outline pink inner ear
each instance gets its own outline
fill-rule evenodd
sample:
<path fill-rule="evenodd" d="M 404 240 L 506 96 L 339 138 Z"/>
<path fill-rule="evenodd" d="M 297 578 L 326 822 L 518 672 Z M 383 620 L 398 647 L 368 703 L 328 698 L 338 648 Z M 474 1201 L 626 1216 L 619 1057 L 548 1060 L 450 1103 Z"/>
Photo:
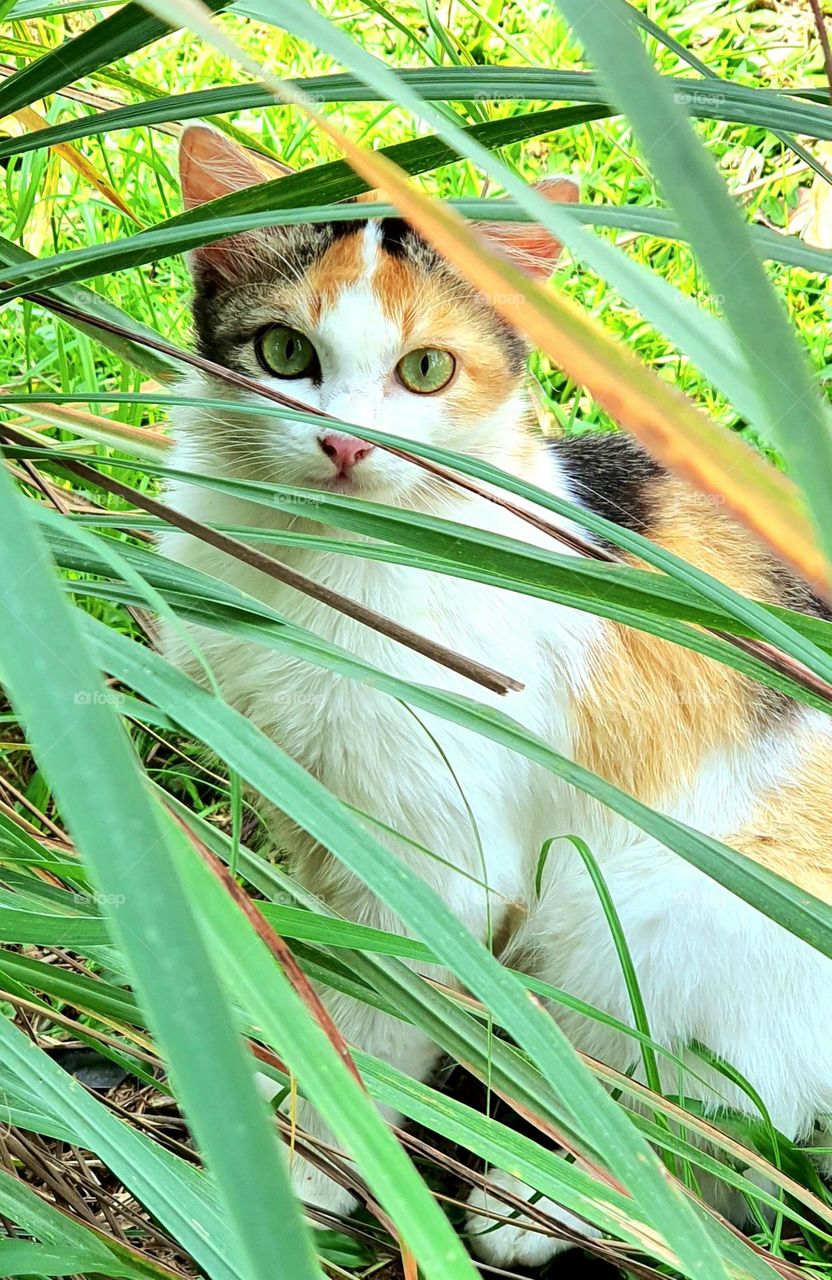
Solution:
<path fill-rule="evenodd" d="M 534 223 L 492 223 L 479 225 L 478 231 L 498 249 L 520 270 L 535 279 L 546 280 L 551 274 L 563 245 L 547 230 Z M 573 203 L 579 199 L 579 187 L 570 179 L 552 178 L 543 180 L 535 185 L 535 189 L 547 199 L 558 202 Z"/>
<path fill-rule="evenodd" d="M 185 208 L 189 209 L 266 180 L 265 176 L 239 146 L 214 129 L 197 123 L 187 127 L 183 132 L 180 143 L 179 160 L 181 186 Z"/>

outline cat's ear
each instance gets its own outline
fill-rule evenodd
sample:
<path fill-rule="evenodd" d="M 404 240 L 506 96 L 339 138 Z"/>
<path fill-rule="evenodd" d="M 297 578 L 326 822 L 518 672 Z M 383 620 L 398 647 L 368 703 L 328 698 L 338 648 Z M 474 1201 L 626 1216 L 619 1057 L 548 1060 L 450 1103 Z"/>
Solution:
<path fill-rule="evenodd" d="M 491 244 L 495 245 L 511 263 L 526 274 L 537 280 L 547 279 L 553 271 L 562 247 L 560 242 L 546 228 L 534 223 L 477 223 L 477 232 Z M 535 185 L 535 189 L 548 200 L 574 204 L 579 198 L 579 187 L 571 178 L 546 178 Z"/>
<path fill-rule="evenodd" d="M 264 181 L 266 176 L 255 164 L 241 147 L 212 127 L 198 123 L 187 126 L 182 132 L 179 150 L 179 168 L 183 202 L 187 210 L 202 204 Z"/>

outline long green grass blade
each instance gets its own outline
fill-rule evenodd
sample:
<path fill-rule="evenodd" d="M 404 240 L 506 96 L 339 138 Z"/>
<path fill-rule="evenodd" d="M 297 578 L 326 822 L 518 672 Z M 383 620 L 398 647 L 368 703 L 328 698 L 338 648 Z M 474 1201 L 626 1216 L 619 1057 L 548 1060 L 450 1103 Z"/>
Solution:
<path fill-rule="evenodd" d="M 573 122 L 616 115 L 616 108 L 608 104 L 603 80 L 593 73 L 524 66 L 485 65 L 404 69 L 397 73 L 405 84 L 413 86 L 427 102 L 470 99 L 504 101 L 555 101 L 580 103 L 598 110 L 599 115 L 581 116 L 579 107 Z M 690 98 L 691 113 L 697 117 L 763 127 L 774 131 L 788 129 L 822 140 L 832 137 L 832 111 L 823 102 L 779 92 L 718 79 L 710 82 L 690 77 L 665 76 L 673 91 Z M 273 95 L 261 84 L 220 86 L 134 104 L 55 126 L 43 134 L 43 141 L 17 138 L 3 141 L 1 155 L 121 128 L 197 118 L 273 105 Z M 357 76 L 346 73 L 291 80 L 287 82 L 321 103 L 349 103 L 387 100 L 381 89 L 364 84 Z"/>
<path fill-rule="evenodd" d="M 698 628 L 705 625 L 756 638 L 760 634 L 729 616 L 707 611 L 689 595 L 682 604 L 672 582 L 662 595 L 663 579 L 633 570 L 610 571 L 610 575 L 582 573 L 584 562 L 554 555 L 525 572 L 521 566 L 517 577 L 479 567 L 483 558 L 475 555 L 468 565 L 459 554 L 452 560 L 404 552 L 396 547 L 375 548 L 366 544 L 360 549 L 366 557 L 408 564 L 430 571 L 464 577 L 587 611 L 681 645 L 722 662 L 772 688 L 828 713 L 829 701 L 716 635 L 703 634 Z M 119 555 L 187 619 L 323 662 L 406 696 L 408 683 L 376 671 L 339 648 L 328 645 L 234 589 L 135 548 L 124 547 Z M 105 582 L 85 583 L 84 594 L 142 607 L 147 597 L 129 585 L 110 581 L 111 565 L 72 544 L 47 516 L 49 542 L 60 565 L 84 573 L 104 574 Z M 832 649 L 832 632 L 828 624 L 801 615 L 760 606 L 828 652 Z M 312 543 L 309 536 L 271 537 L 272 544 L 318 546 L 342 554 L 345 544 L 331 538 Z M 626 579 L 630 574 L 647 588 L 643 592 L 631 589 Z M 675 625 L 675 617 L 682 617 L 695 626 Z"/>
<path fill-rule="evenodd" d="M 761 423 L 782 450 L 812 512 L 820 543 L 832 557 L 832 420 L 818 393 L 791 324 L 764 273 L 750 235 L 710 157 L 695 133 L 684 108 L 686 98 L 655 73 L 633 27 L 632 10 L 623 0 L 600 0 L 589 9 L 581 0 L 559 0 L 559 6 L 599 67 L 619 106 L 625 110 L 636 134 L 703 267 L 747 363 L 750 377 L 759 386 L 765 415 Z"/>
<path fill-rule="evenodd" d="M 173 29 L 171 25 L 149 14 L 142 5 L 131 2 L 114 14 L 50 51 L 0 83 L 0 118 L 11 113 L 134 51 L 167 35 Z M 214 12 L 221 10 L 229 0 L 209 0 L 208 7 Z"/>
<path fill-rule="evenodd" d="M 273 1221 L 283 1220 L 287 1274 L 300 1280 L 318 1275 L 234 1021 L 192 911 L 171 864 L 160 818 L 143 786 L 136 764 L 72 617 L 49 574 L 47 551 L 28 523 L 25 509 L 4 472 L 0 479 L 0 595 L 10 617 L 0 639 L 0 666 L 11 697 L 21 712 L 71 828 L 112 908 L 114 931 L 129 958 L 142 998 L 179 1081 L 185 1109 L 223 1197 L 240 1256 L 253 1276 L 270 1276 L 273 1264 Z M 195 1008 L 202 1011 L 197 1025 L 192 1018 Z"/>
<path fill-rule="evenodd" d="M 96 1153 L 162 1224 L 176 1236 L 212 1280 L 248 1280 L 248 1272 L 234 1265 L 231 1240 L 207 1179 L 191 1165 L 174 1156 L 115 1117 L 103 1104 L 78 1086 L 72 1087 L 66 1073 L 41 1049 L 5 1018 L 0 1019 L 0 1109 L 24 1102 L 29 1110 L 29 1125 L 35 1132 L 52 1133 L 66 1141 L 75 1142 Z"/>

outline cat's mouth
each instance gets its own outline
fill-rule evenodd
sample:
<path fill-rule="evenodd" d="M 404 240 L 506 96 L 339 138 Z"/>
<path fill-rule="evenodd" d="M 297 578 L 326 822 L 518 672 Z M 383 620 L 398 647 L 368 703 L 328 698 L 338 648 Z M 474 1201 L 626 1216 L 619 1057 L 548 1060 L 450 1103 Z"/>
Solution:
<path fill-rule="evenodd" d="M 361 484 L 354 475 L 347 472 L 343 472 L 326 479 L 323 483 L 325 488 L 338 492 L 354 492 L 364 487 Z"/>
<path fill-rule="evenodd" d="M 328 492 L 364 498 L 371 500 L 384 502 L 390 499 L 396 490 L 395 481 L 386 468 L 373 464 L 373 460 L 361 461 L 356 465 L 333 466 L 326 476 L 315 475 L 314 480 L 310 474 L 309 482 L 315 487 Z"/>
<path fill-rule="evenodd" d="M 361 494 L 366 494 L 379 487 L 377 480 L 374 484 L 372 479 L 362 474 L 358 474 L 353 470 L 338 473 L 318 482 L 320 487 L 332 492 L 356 495 Z"/>

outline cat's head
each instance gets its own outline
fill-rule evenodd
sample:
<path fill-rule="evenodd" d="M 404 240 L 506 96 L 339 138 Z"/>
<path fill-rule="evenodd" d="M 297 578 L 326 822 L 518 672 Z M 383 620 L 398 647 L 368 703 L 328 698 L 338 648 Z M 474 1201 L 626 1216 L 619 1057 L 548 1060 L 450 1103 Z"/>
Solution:
<path fill-rule="evenodd" d="M 195 250 L 190 257 L 195 286 L 194 315 L 201 354 L 252 376 L 343 421 L 499 462 L 509 456 L 522 422 L 526 345 L 488 302 L 400 218 L 273 227 L 237 235 Z M 337 489 L 388 502 L 415 500 L 426 474 L 409 463 L 325 423 L 310 425 L 282 418 L 276 406 L 274 419 L 246 417 L 211 426 L 223 435 L 220 452 L 250 476 L 297 485 Z M 265 176 L 244 151 L 207 126 L 187 127 L 179 149 L 183 197 L 187 209 L 264 180 Z M 546 278 L 553 268 L 561 245 L 536 224 L 481 224 L 480 233 L 501 253 L 533 277 Z M 539 186 L 550 199 L 574 201 L 578 190 L 569 179 L 551 179 Z"/>

